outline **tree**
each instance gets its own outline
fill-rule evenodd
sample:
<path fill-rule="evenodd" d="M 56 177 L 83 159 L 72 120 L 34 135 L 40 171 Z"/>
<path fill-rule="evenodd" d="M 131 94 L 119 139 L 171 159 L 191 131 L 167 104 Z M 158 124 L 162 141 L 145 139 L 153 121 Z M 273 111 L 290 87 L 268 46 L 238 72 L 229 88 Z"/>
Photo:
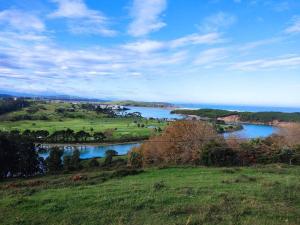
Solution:
<path fill-rule="evenodd" d="M 55 142 L 59 142 L 63 140 L 64 136 L 63 132 L 60 130 L 59 131 L 55 131 L 50 135 L 50 139 Z"/>
<path fill-rule="evenodd" d="M 80 131 L 79 131 L 75 133 L 75 137 L 76 141 L 82 140 L 80 141 L 87 141 L 87 138 L 90 137 L 90 134 L 82 130 Z"/>
<path fill-rule="evenodd" d="M 105 134 L 102 132 L 95 132 L 93 136 L 96 141 L 101 142 L 106 138 Z"/>
<path fill-rule="evenodd" d="M 293 160 L 297 157 L 295 156 L 297 155 L 295 150 L 290 148 L 287 146 L 286 146 L 281 150 L 280 155 L 280 161 L 284 163 L 289 163 L 287 164 L 292 165 Z"/>
<path fill-rule="evenodd" d="M 77 149 L 76 148 L 73 152 L 71 159 L 71 164 L 72 168 L 76 170 L 80 168 L 80 151 Z"/>
<path fill-rule="evenodd" d="M 51 173 L 54 173 L 60 171 L 63 167 L 61 158 L 63 155 L 64 151 L 60 149 L 58 148 L 60 147 L 54 147 L 50 149 L 49 157 L 46 159 L 48 171 Z"/>
<path fill-rule="evenodd" d="M 41 162 L 40 160 L 34 144 L 31 139 L 31 138 L 17 134 L 0 133 L 0 178 L 3 178 L 17 176 L 24 176 L 22 177 L 32 176 L 40 172 L 40 166 Z"/>
<path fill-rule="evenodd" d="M 114 150 L 108 150 L 105 152 L 105 156 L 104 163 L 106 165 L 111 165 L 113 157 L 114 156 L 118 155 L 118 153 Z"/>
<path fill-rule="evenodd" d="M 97 159 L 96 158 L 92 158 L 89 162 L 89 164 L 88 162 L 89 167 L 98 167 L 99 165 L 99 163 Z"/>
<path fill-rule="evenodd" d="M 63 157 L 63 168 L 67 171 L 73 170 L 73 168 L 71 162 L 71 156 L 67 155 Z"/>
<path fill-rule="evenodd" d="M 49 135 L 49 132 L 46 130 L 39 130 L 35 131 L 36 140 L 37 139 L 42 141 L 46 140 Z"/>
<path fill-rule="evenodd" d="M 136 147 L 135 148 L 134 146 L 128 154 L 128 165 L 133 168 L 141 168 L 143 165 L 143 156 L 140 148 Z"/>
<path fill-rule="evenodd" d="M 140 147 L 142 151 L 143 155 L 144 164 L 186 164 L 188 163 L 195 164 L 199 163 L 202 152 L 203 146 L 211 140 L 222 138 L 217 133 L 213 127 L 213 126 L 206 122 L 200 121 L 177 121 L 170 124 L 160 135 L 151 137 L 149 140 L 144 142 Z"/>
<path fill-rule="evenodd" d="M 204 146 L 201 156 L 201 161 L 204 165 L 209 166 L 232 166 L 237 165 L 238 162 L 237 157 L 237 153 L 233 150 L 228 147 L 225 142 L 218 142 L 214 140 L 212 140 Z"/>

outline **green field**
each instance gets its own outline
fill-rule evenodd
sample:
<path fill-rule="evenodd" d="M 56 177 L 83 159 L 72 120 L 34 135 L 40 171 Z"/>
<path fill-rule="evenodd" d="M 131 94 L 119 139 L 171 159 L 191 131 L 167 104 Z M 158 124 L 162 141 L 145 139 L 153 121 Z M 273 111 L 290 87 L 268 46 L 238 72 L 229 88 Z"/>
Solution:
<path fill-rule="evenodd" d="M 153 127 L 163 129 L 167 122 L 156 120 L 149 120 L 142 118 L 109 118 L 107 115 L 86 109 L 82 109 L 79 105 L 75 105 L 70 103 L 32 103 L 34 104 L 21 110 L 5 114 L 0 116 L 0 131 L 5 131 L 18 130 L 23 131 L 27 129 L 32 130 L 46 130 L 53 134 L 54 131 L 63 130 L 69 128 L 75 131 L 83 130 L 92 134 L 94 132 L 112 130 L 114 135 L 107 141 L 121 141 L 126 138 L 130 139 L 132 138 L 143 139 L 147 138 L 155 133 Z M 63 113 L 58 112 L 59 109 L 64 109 Z"/>
<path fill-rule="evenodd" d="M 143 172 L 136 175 L 124 176 L 109 176 L 113 171 L 104 172 L 102 168 L 80 173 L 87 179 L 78 181 L 71 181 L 70 177 L 74 174 L 66 174 L 41 177 L 30 179 L 11 180 L 0 183 L 0 224 L 20 224 L 24 225 L 45 224 L 90 224 L 128 224 L 132 225 L 149 224 L 157 225 L 180 224 L 247 224 L 252 225 L 271 224 L 277 225 L 287 224 L 292 225 L 300 224 L 300 166 L 270 165 L 247 168 L 207 168 L 201 167 L 153 168 L 147 169 Z"/>
<path fill-rule="evenodd" d="M 137 126 L 133 119 L 121 118 L 97 118 L 93 119 L 65 119 L 61 121 L 56 121 L 26 120 L 11 122 L 13 121 L 0 121 L 0 130 L 4 131 L 15 130 L 19 130 L 23 131 L 27 129 L 32 130 L 39 130 L 43 129 L 47 130 L 51 133 L 57 130 L 63 130 L 69 128 L 75 131 L 84 130 L 88 132 L 95 131 L 104 131 L 108 129 L 113 129 L 114 139 L 118 139 L 123 136 L 138 137 L 148 137 L 155 132 L 153 132 L 152 126 L 157 127 L 164 127 L 166 123 L 158 122 L 155 120 L 149 120 L 149 121 L 142 119 L 137 122 L 145 124 L 144 128 Z"/>

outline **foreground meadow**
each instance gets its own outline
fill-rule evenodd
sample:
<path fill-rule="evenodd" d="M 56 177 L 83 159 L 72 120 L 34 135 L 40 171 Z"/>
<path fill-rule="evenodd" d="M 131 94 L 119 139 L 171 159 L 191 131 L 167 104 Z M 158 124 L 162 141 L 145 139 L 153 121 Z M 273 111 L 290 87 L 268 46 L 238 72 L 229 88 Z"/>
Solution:
<path fill-rule="evenodd" d="M 120 170 L 89 169 L 81 171 L 81 179 L 74 181 L 74 173 L 55 175 L 51 175 L 29 179 L 10 180 L 0 183 L 0 224 L 94 224 L 156 224 L 250 224 L 300 224 L 300 167 L 277 164 L 272 165 L 238 168 L 175 167 L 171 168 L 149 168 L 142 171 L 128 172 Z"/>

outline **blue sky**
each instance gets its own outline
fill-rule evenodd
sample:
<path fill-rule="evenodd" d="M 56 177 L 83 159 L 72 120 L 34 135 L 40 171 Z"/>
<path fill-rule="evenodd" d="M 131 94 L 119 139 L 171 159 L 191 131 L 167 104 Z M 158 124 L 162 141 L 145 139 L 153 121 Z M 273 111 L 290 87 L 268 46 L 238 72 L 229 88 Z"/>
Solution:
<path fill-rule="evenodd" d="M 294 0 L 159 0 L 0 0 L 0 90 L 42 94 L 65 94 L 88 97 L 178 102 L 233 104 L 250 105 L 300 106 L 300 1 Z"/>

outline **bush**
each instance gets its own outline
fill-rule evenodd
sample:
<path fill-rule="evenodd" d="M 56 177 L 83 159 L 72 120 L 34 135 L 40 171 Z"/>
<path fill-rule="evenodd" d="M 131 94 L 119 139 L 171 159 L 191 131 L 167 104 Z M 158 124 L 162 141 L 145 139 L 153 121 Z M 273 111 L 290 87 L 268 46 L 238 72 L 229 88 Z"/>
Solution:
<path fill-rule="evenodd" d="M 64 156 L 63 159 L 63 165 L 64 169 L 68 171 L 72 170 L 71 160 L 71 156 Z"/>
<path fill-rule="evenodd" d="M 133 147 L 129 153 L 128 154 L 128 165 L 133 168 L 141 168 L 143 165 L 143 158 L 141 150 L 139 147 Z"/>
<path fill-rule="evenodd" d="M 166 187 L 165 183 L 162 181 L 160 181 L 153 184 L 153 186 L 154 190 L 157 191 L 158 191 Z"/>
<path fill-rule="evenodd" d="M 169 165 L 192 164 L 198 164 L 203 146 L 211 140 L 214 139 L 219 139 L 222 137 L 218 135 L 213 126 L 206 122 L 200 121 L 177 121 L 172 123 L 163 131 L 161 135 L 150 138 L 149 141 L 145 141 L 141 146 L 141 152 L 143 152 L 143 160 L 145 165 L 162 165 L 160 164 Z"/>
<path fill-rule="evenodd" d="M 58 148 L 58 147 L 54 147 L 50 149 L 49 157 L 46 160 L 48 171 L 51 173 L 55 173 L 59 171 L 63 168 L 63 166 L 61 158 L 64 152 L 64 151 Z"/>
<path fill-rule="evenodd" d="M 88 166 L 92 168 L 95 167 L 99 167 L 99 163 L 97 159 L 98 158 L 93 158 L 89 161 Z"/>
<path fill-rule="evenodd" d="M 80 151 L 77 149 L 76 148 L 73 152 L 71 159 L 71 165 L 74 170 L 80 169 Z"/>
<path fill-rule="evenodd" d="M 107 150 L 105 153 L 104 165 L 111 165 L 113 157 L 118 155 L 118 153 L 114 150 Z"/>
<path fill-rule="evenodd" d="M 30 137 L 22 136 L 17 133 L 0 133 L 0 179 L 3 178 L 17 176 L 24 176 L 22 177 L 32 176 L 43 172 L 44 167 L 43 162 L 39 157 L 37 152 L 35 146 Z"/>
<path fill-rule="evenodd" d="M 226 143 L 219 143 L 215 141 L 210 142 L 204 146 L 201 157 L 201 161 L 204 165 L 209 166 L 232 166 L 237 165 L 237 153 L 233 150 L 226 146 Z"/>

